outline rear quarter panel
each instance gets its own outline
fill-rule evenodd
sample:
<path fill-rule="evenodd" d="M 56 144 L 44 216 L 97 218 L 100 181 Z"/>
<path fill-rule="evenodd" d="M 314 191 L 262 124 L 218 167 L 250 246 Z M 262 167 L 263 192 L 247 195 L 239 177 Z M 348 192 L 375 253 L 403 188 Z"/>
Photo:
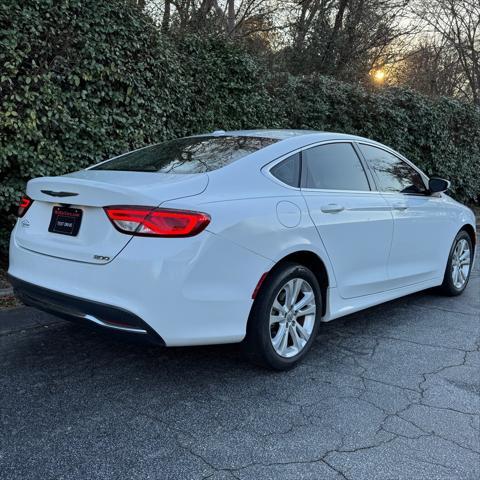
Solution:
<path fill-rule="evenodd" d="M 230 167 L 209 173 L 210 179 L 208 188 L 199 196 L 165 202 L 161 207 L 194 209 L 207 213 L 211 216 L 211 222 L 206 230 L 270 260 L 275 264 L 287 255 L 299 251 L 312 251 L 324 262 L 329 278 L 330 287 L 336 285 L 334 273 L 324 246 L 309 215 L 305 201 L 299 190 L 286 187 L 269 179 L 260 172 L 261 163 L 257 169 L 241 168 L 233 163 Z"/>

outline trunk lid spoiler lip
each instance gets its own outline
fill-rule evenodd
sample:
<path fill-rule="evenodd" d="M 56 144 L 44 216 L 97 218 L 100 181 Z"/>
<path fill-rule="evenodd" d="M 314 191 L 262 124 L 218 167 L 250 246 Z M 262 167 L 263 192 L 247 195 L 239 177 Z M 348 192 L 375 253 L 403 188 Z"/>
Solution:
<path fill-rule="evenodd" d="M 126 185 L 124 176 L 119 176 L 117 183 L 114 175 L 101 181 L 83 176 L 79 177 L 71 176 L 41 177 L 31 180 L 27 184 L 27 195 L 34 200 L 52 203 L 64 203 L 63 198 L 70 204 L 100 207 L 123 204 L 157 206 L 162 203 L 174 199 L 199 195 L 205 191 L 209 182 L 208 174 L 201 174 L 197 176 L 173 179 L 167 179 L 163 182 L 161 177 L 145 178 L 136 178 L 134 182 Z"/>

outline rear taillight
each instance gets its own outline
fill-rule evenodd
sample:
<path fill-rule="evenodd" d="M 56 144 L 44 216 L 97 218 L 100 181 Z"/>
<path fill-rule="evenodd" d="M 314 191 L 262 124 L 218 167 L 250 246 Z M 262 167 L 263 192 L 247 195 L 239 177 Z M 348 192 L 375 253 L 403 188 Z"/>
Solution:
<path fill-rule="evenodd" d="M 24 216 L 34 201 L 29 197 L 27 195 L 23 195 L 19 204 L 17 212 L 17 216 L 20 218 Z"/>
<path fill-rule="evenodd" d="M 103 208 L 116 229 L 123 233 L 142 236 L 173 237 L 184 237 L 193 236 L 203 231 L 210 222 L 210 218 L 207 214 L 193 211 L 164 209 L 152 207 L 132 206 L 111 206 Z"/>

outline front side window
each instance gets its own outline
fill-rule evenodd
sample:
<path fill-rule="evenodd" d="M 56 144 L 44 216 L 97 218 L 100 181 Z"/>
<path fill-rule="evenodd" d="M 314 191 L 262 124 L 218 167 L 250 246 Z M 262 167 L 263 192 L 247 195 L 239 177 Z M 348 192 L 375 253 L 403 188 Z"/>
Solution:
<path fill-rule="evenodd" d="M 131 152 L 91 168 L 95 170 L 111 170 L 124 171 L 155 172 L 177 174 L 188 174 L 209 172 L 223 167 L 245 156 L 255 152 L 274 143 L 279 140 L 269 138 L 240 136 L 206 136 L 202 137 L 191 137 L 172 140 Z"/>
<path fill-rule="evenodd" d="M 280 162 L 270 169 L 270 173 L 279 180 L 284 183 L 293 187 L 300 187 L 300 155 L 301 154 L 297 153 Z"/>
<path fill-rule="evenodd" d="M 302 152 L 304 162 L 304 166 L 306 170 L 305 183 L 305 188 L 339 190 L 369 191 L 370 187 L 363 167 L 353 147 L 350 143 L 331 143 L 333 144 L 322 145 L 308 149 Z"/>
<path fill-rule="evenodd" d="M 388 192 L 396 192 L 412 194 L 425 194 L 427 190 L 420 174 L 413 168 L 405 162 L 396 156 L 382 149 L 372 146 L 364 144 L 358 145 L 375 175 L 381 191 Z"/>

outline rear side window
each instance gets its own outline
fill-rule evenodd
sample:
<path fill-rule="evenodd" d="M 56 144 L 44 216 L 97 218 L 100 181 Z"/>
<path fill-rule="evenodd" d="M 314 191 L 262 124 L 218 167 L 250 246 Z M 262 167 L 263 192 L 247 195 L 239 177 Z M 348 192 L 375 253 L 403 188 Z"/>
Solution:
<path fill-rule="evenodd" d="M 300 187 L 300 154 L 298 153 L 291 156 L 277 164 L 272 168 L 271 167 L 270 173 L 279 180 L 284 183 L 290 186 L 295 187 Z"/>
<path fill-rule="evenodd" d="M 304 151 L 302 153 L 306 170 L 305 181 L 305 188 L 341 190 L 369 191 L 370 187 L 363 167 L 353 147 L 350 143 L 334 143 L 311 148 Z"/>
<path fill-rule="evenodd" d="M 207 136 L 203 137 L 192 137 L 172 140 L 131 152 L 101 164 L 92 168 L 92 170 L 108 170 L 171 173 L 178 174 L 189 174 L 209 172 L 223 167 L 243 157 L 275 143 L 276 139 L 256 137 L 222 136 Z"/>
<path fill-rule="evenodd" d="M 389 192 L 396 192 L 414 194 L 425 194 L 427 191 L 425 184 L 420 174 L 413 168 L 405 162 L 396 156 L 382 149 L 368 145 L 362 144 L 358 145 L 367 161 L 369 166 L 374 173 L 378 182 L 380 191 Z"/>

